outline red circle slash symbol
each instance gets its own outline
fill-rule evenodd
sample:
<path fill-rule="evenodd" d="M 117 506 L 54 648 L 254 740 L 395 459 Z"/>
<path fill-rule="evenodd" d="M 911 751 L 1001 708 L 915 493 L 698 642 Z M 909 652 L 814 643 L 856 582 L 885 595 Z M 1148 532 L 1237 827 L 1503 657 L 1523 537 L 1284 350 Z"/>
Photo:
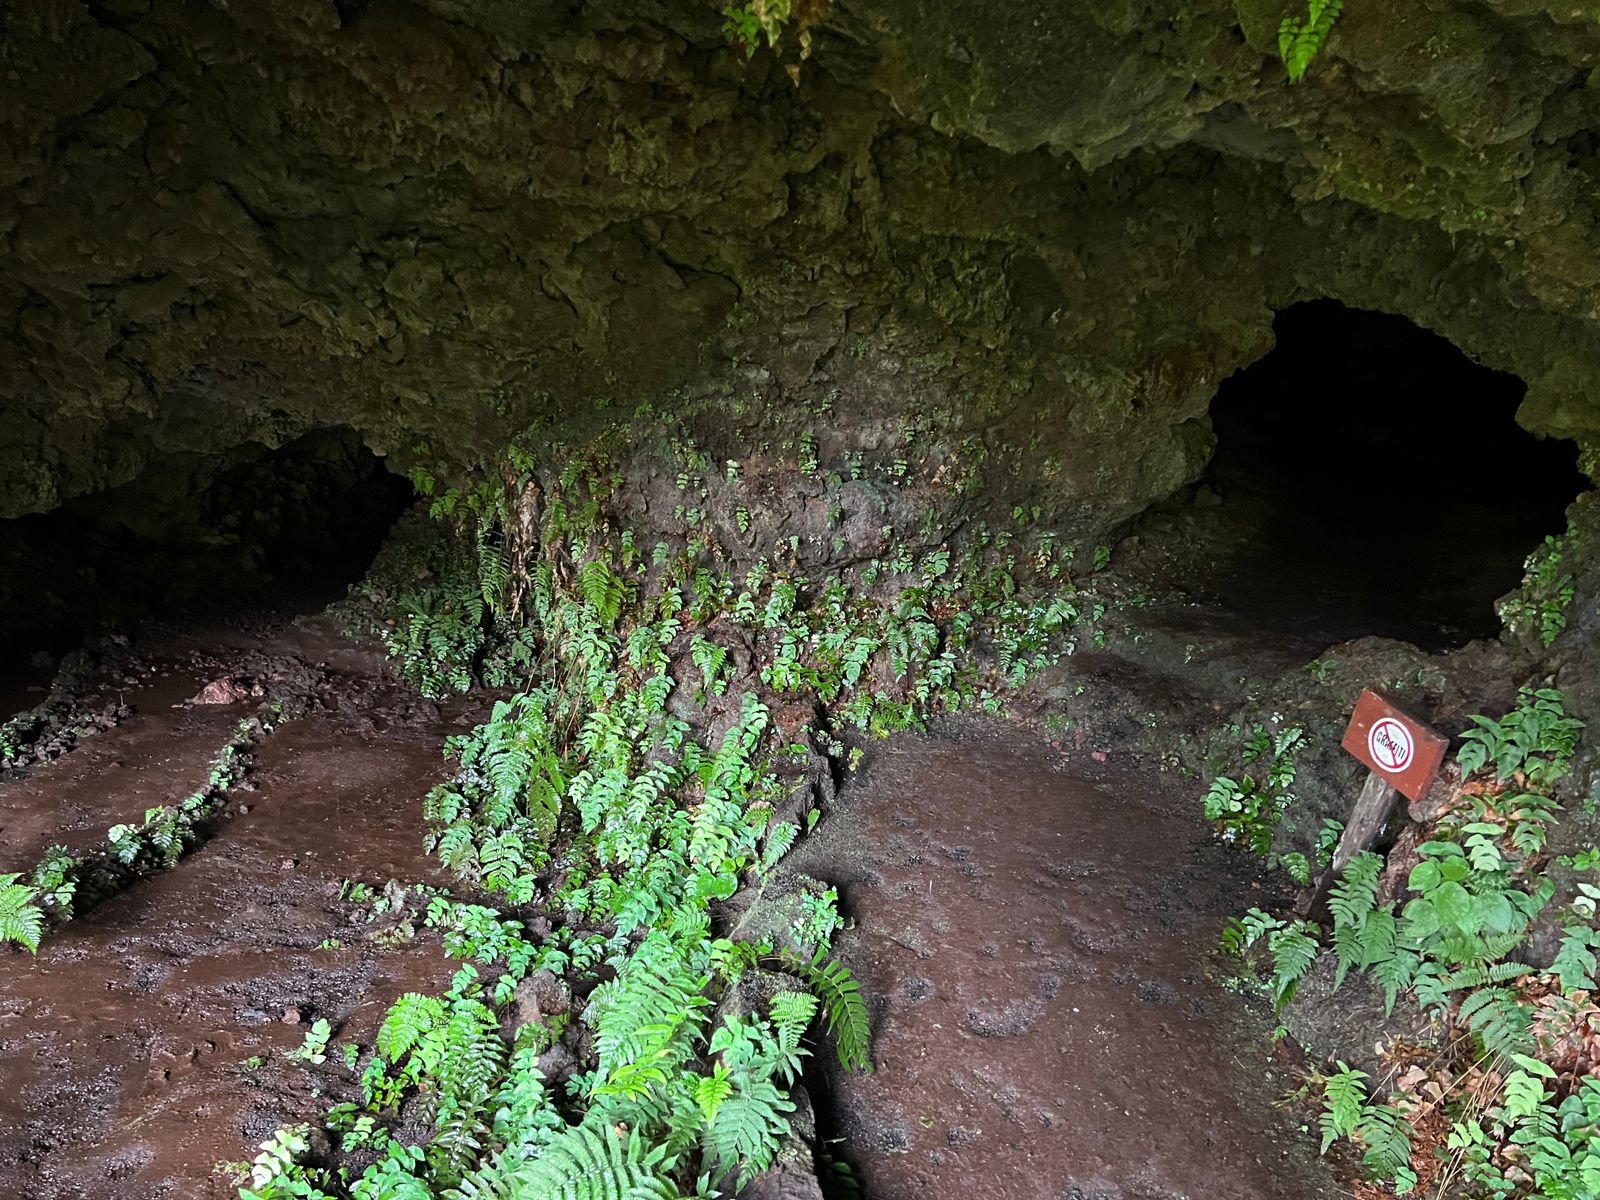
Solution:
<path fill-rule="evenodd" d="M 1401 773 L 1409 766 L 1414 756 L 1414 741 L 1410 732 L 1402 722 L 1386 716 L 1375 723 L 1368 734 L 1368 749 L 1373 760 L 1382 770 L 1393 773 Z"/>

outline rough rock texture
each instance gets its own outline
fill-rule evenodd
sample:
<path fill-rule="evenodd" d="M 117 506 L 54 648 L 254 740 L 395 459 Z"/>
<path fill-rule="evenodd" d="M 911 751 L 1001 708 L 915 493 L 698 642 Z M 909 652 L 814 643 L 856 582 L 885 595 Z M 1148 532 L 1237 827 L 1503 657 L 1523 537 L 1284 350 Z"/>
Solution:
<path fill-rule="evenodd" d="M 669 395 L 673 389 L 808 406 L 839 394 L 888 423 L 937 412 L 951 441 L 1031 453 L 1034 488 L 1064 527 L 1100 530 L 1195 476 L 1210 451 L 1206 406 L 1218 379 L 1269 346 L 1271 309 L 1313 295 L 1407 314 L 1530 384 L 1521 419 L 1533 430 L 1594 441 L 1600 430 L 1596 196 L 1599 30 L 1574 6 L 1531 3 L 1357 5 L 1346 12 L 1304 86 L 1289 87 L 1270 47 L 1284 2 L 1199 0 L 1162 7 L 1069 0 L 1013 4 L 836 1 L 794 86 L 769 50 L 747 64 L 723 40 L 716 6 L 696 0 L 418 0 L 14 1 L 4 7 L 0 63 L 0 515 L 46 510 L 73 496 L 126 482 L 165 456 L 282 442 L 311 428 L 348 424 L 400 465 L 470 466 L 527 421 Z"/>

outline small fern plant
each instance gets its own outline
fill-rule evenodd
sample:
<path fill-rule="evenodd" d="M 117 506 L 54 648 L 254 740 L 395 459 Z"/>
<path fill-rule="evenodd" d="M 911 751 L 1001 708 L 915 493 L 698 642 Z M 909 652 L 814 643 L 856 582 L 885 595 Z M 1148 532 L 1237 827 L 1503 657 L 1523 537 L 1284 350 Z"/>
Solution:
<path fill-rule="evenodd" d="M 0 875 L 0 943 L 14 942 L 36 953 L 39 946 L 43 930 L 44 914 L 34 901 L 37 894 L 36 889 L 16 882 L 19 877 L 16 873 Z"/>
<path fill-rule="evenodd" d="M 1337 1071 L 1324 1080 L 1324 1109 L 1319 1121 L 1322 1136 L 1321 1151 L 1324 1155 L 1339 1138 L 1349 1138 L 1363 1147 L 1363 1164 L 1371 1178 L 1393 1180 L 1398 1194 L 1404 1194 L 1417 1184 L 1417 1177 L 1411 1166 L 1410 1127 L 1397 1111 L 1385 1105 L 1367 1103 L 1366 1073 L 1350 1068 L 1340 1061 Z"/>
<path fill-rule="evenodd" d="M 1279 52 L 1292 84 L 1303 81 L 1308 68 L 1328 37 L 1342 9 L 1343 0 L 1309 0 L 1306 16 L 1285 16 L 1279 27 Z"/>

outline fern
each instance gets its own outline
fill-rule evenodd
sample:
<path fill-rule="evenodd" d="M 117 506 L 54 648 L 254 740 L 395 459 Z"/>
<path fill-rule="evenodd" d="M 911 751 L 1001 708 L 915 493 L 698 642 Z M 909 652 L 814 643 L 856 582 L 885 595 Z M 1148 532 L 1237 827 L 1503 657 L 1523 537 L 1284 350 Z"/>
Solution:
<path fill-rule="evenodd" d="M 1279 52 L 1292 84 L 1302 81 L 1311 62 L 1322 47 L 1341 11 L 1343 0 L 1309 0 L 1306 17 L 1286 16 L 1279 26 Z"/>
<path fill-rule="evenodd" d="M 607 561 L 597 558 L 585 563 L 579 573 L 577 589 L 582 599 L 594 612 L 603 626 L 608 628 L 615 625 L 619 617 L 627 592 L 626 582 L 614 572 Z"/>
<path fill-rule="evenodd" d="M 799 1077 L 803 1068 L 801 1059 L 809 1053 L 802 1047 L 801 1039 L 813 1020 L 820 1003 L 817 998 L 806 992 L 781 992 L 772 1000 L 770 1014 L 772 1027 L 775 1033 L 770 1056 L 774 1071 L 788 1083 Z"/>
<path fill-rule="evenodd" d="M 1323 1111 L 1319 1121 L 1322 1134 L 1321 1153 L 1325 1154 L 1334 1142 L 1355 1132 L 1366 1100 L 1365 1073 L 1351 1068 L 1341 1061 L 1337 1072 L 1326 1079 L 1324 1087 Z"/>
<path fill-rule="evenodd" d="M 650 934 L 616 979 L 597 988 L 592 1003 L 591 1021 L 596 1031 L 600 1079 L 617 1087 L 622 1080 L 616 1077 L 619 1071 L 647 1058 L 653 1066 L 686 1060 L 711 1003 L 704 993 L 710 976 L 695 970 L 664 932 Z"/>
<path fill-rule="evenodd" d="M 1385 992 L 1385 1014 L 1392 1012 L 1400 992 L 1412 986 L 1421 965 L 1420 956 L 1408 950 L 1398 948 L 1393 956 L 1376 963 L 1373 974 Z"/>
<path fill-rule="evenodd" d="M 1600 942 L 1600 932 L 1581 926 L 1573 925 L 1565 930 L 1551 969 L 1559 977 L 1564 991 L 1580 989 L 1591 990 L 1595 988 L 1595 973 L 1598 962 L 1593 948 Z"/>
<path fill-rule="evenodd" d="M 1338 960 L 1335 987 L 1341 986 L 1349 968 L 1366 969 L 1393 957 L 1395 944 L 1396 925 L 1389 907 L 1379 911 L 1375 906 L 1383 859 L 1371 851 L 1358 854 L 1346 867 L 1340 879 L 1330 891 L 1329 908 L 1334 920 L 1333 946 Z"/>
<path fill-rule="evenodd" d="M 1308 922 L 1298 922 L 1268 934 L 1268 947 L 1273 963 L 1273 986 L 1275 1010 L 1280 1012 L 1293 996 L 1300 980 L 1309 969 L 1316 956 L 1318 945 L 1312 932 L 1316 927 Z"/>
<path fill-rule="evenodd" d="M 764 874 L 770 871 L 792 848 L 799 834 L 799 826 L 793 822 L 782 821 L 770 826 L 766 833 L 758 867 L 759 871 Z"/>
<path fill-rule="evenodd" d="M 705 1148 L 718 1174 L 738 1168 L 741 1187 L 755 1174 L 769 1166 L 783 1137 L 788 1130 L 787 1114 L 794 1111 L 796 1105 L 780 1093 L 770 1080 L 758 1079 L 737 1090 L 719 1105 L 705 1132 Z"/>
<path fill-rule="evenodd" d="M 830 1034 L 834 1039 L 839 1060 L 846 1071 L 870 1070 L 870 1022 L 858 983 L 841 963 L 828 959 L 825 948 L 819 948 L 809 960 L 788 952 L 780 952 L 778 956 L 786 969 L 804 981 L 821 1003 Z"/>
<path fill-rule="evenodd" d="M 378 1053 L 395 1065 L 428 1034 L 445 1021 L 444 1007 L 438 999 L 416 993 L 406 993 L 391 1008 L 378 1032 L 376 1043 Z"/>
<path fill-rule="evenodd" d="M 33 903 L 38 891 L 34 888 L 16 882 L 20 875 L 12 873 L 0 875 L 0 944 L 9 941 L 18 943 L 34 953 L 38 951 L 43 931 L 44 913 Z"/>
<path fill-rule="evenodd" d="M 1440 979 L 1439 986 L 1446 992 L 1464 989 L 1479 989 L 1487 985 L 1507 982 L 1534 972 L 1534 968 L 1518 962 L 1504 962 L 1491 965 L 1476 964 L 1451 972 Z"/>
<path fill-rule="evenodd" d="M 480 596 L 485 607 L 497 618 L 506 612 L 511 582 L 511 565 L 503 545 L 494 540 L 492 523 L 480 522 L 476 531 L 476 545 Z"/>
<path fill-rule="evenodd" d="M 1410 1126 L 1399 1112 L 1387 1106 L 1369 1105 L 1364 1108 L 1355 1132 L 1364 1147 L 1363 1164 L 1374 1178 L 1394 1179 L 1410 1172 L 1411 1151 Z"/>
<path fill-rule="evenodd" d="M 1382 857 L 1369 850 L 1357 855 L 1347 864 L 1341 878 L 1329 892 L 1329 908 L 1335 923 L 1335 928 L 1358 928 L 1375 906 L 1379 880 L 1384 864 Z"/>
<path fill-rule="evenodd" d="M 725 682 L 719 687 L 719 681 L 728 659 L 728 649 L 696 633 L 691 643 L 691 655 L 695 664 L 702 674 L 704 690 L 708 693 L 720 695 L 725 688 Z"/>
<path fill-rule="evenodd" d="M 588 1122 L 570 1128 L 546 1146 L 539 1157 L 515 1170 L 517 1190 L 509 1194 L 519 1200 L 679 1200 L 679 1191 L 663 1177 L 664 1147 L 649 1148 L 637 1129 L 625 1133 Z"/>
<path fill-rule="evenodd" d="M 1531 1008 L 1520 1003 L 1515 993 L 1503 987 L 1485 987 L 1464 999 L 1457 1013 L 1457 1021 L 1471 1029 L 1488 1053 L 1501 1055 L 1532 1054 L 1536 1049 L 1532 1028 L 1533 1014 Z"/>
<path fill-rule="evenodd" d="M 445 1050 L 436 1075 L 445 1110 L 461 1107 L 474 1114 L 493 1092 L 495 1083 L 505 1069 L 506 1047 L 499 1035 L 499 1023 L 493 1012 L 475 1000 L 463 999 L 456 1001 L 444 1030 Z"/>

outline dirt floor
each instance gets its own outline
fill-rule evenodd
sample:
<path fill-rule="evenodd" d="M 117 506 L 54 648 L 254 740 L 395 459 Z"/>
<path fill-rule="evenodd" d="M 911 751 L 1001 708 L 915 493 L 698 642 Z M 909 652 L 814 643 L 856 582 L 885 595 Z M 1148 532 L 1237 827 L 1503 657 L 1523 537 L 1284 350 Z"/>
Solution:
<path fill-rule="evenodd" d="M 1270 1017 L 1224 989 L 1211 954 L 1223 917 L 1261 900 L 1248 865 L 1215 845 L 1184 788 L 1109 756 L 1054 750 L 1035 733 L 990 722 L 924 738 L 905 738 L 875 752 L 862 780 L 789 863 L 841 886 L 841 903 L 859 924 L 836 943 L 875 1006 L 874 1073 L 834 1079 L 835 1120 L 874 1200 L 953 1195 L 1039 1200 L 1271 1200 L 1342 1195 L 1308 1139 L 1293 1129 L 1306 1115 L 1271 1105 L 1293 1082 L 1266 1060 Z"/>
<path fill-rule="evenodd" d="M 831 1118 L 875 1200 L 955 1194 L 1028 1198 L 1318 1197 L 1338 1192 L 1288 1115 L 1269 1105 L 1291 1082 L 1268 1071 L 1265 1016 L 1222 988 L 1209 957 L 1221 921 L 1252 901 L 1250 869 L 1217 848 L 1196 816 L 1192 789 L 1085 746 L 1067 755 L 1037 732 L 993 722 L 873 748 L 862 775 L 795 859 L 796 868 L 838 882 L 858 926 L 839 942 L 876 1010 L 875 1075 L 835 1081 Z M 442 742 L 487 714 L 485 698 L 434 706 L 395 685 L 378 658 L 317 621 L 190 634 L 143 653 L 133 675 L 107 683 L 134 713 L 55 762 L 0 782 L 0 870 L 27 869 L 51 842 L 90 846 L 113 824 L 193 792 L 252 699 L 224 705 L 188 702 L 208 682 L 246 671 L 294 676 L 310 708 L 262 742 L 254 769 L 208 829 L 208 841 L 173 870 L 149 878 L 51 935 L 36 958 L 8 955 L 0 992 L 0 1196 L 43 1200 L 234 1195 L 217 1163 L 245 1159 L 282 1123 L 312 1117 L 327 1105 L 309 1069 L 284 1059 L 316 1018 L 330 1019 L 337 1042 L 371 1042 L 380 1015 L 401 991 L 444 989 L 452 969 L 429 934 L 389 949 L 372 943 L 361 909 L 336 897 L 341 880 L 445 882 L 421 848 L 421 798 L 447 771 Z"/>
<path fill-rule="evenodd" d="M 398 949 L 379 949 L 367 940 L 357 907 L 336 899 L 343 878 L 445 882 L 421 848 L 421 796 L 448 772 L 440 750 L 445 737 L 477 722 L 488 706 L 480 700 L 435 707 L 392 684 L 378 659 L 343 642 L 327 625 L 312 624 L 263 632 L 196 635 L 150 656 L 144 682 L 125 691 L 134 716 L 25 778 L 0 782 L 0 870 L 26 869 L 50 841 L 90 845 L 114 822 L 137 819 L 147 805 L 179 799 L 204 782 L 212 759 L 251 704 L 185 705 L 181 700 L 243 660 L 296 661 L 317 675 L 312 711 L 262 741 L 255 771 L 211 827 L 209 840 L 171 871 L 151 877 L 48 936 L 36 959 L 8 954 L 0 993 L 0 1196 L 44 1200 L 233 1196 L 236 1188 L 213 1165 L 247 1158 L 280 1124 L 322 1111 L 311 1072 L 274 1054 L 258 1068 L 252 1059 L 298 1046 L 310 1021 L 328 1017 L 339 1041 L 371 1042 L 384 1009 L 401 991 L 445 988 L 453 968 L 432 939 Z"/>

